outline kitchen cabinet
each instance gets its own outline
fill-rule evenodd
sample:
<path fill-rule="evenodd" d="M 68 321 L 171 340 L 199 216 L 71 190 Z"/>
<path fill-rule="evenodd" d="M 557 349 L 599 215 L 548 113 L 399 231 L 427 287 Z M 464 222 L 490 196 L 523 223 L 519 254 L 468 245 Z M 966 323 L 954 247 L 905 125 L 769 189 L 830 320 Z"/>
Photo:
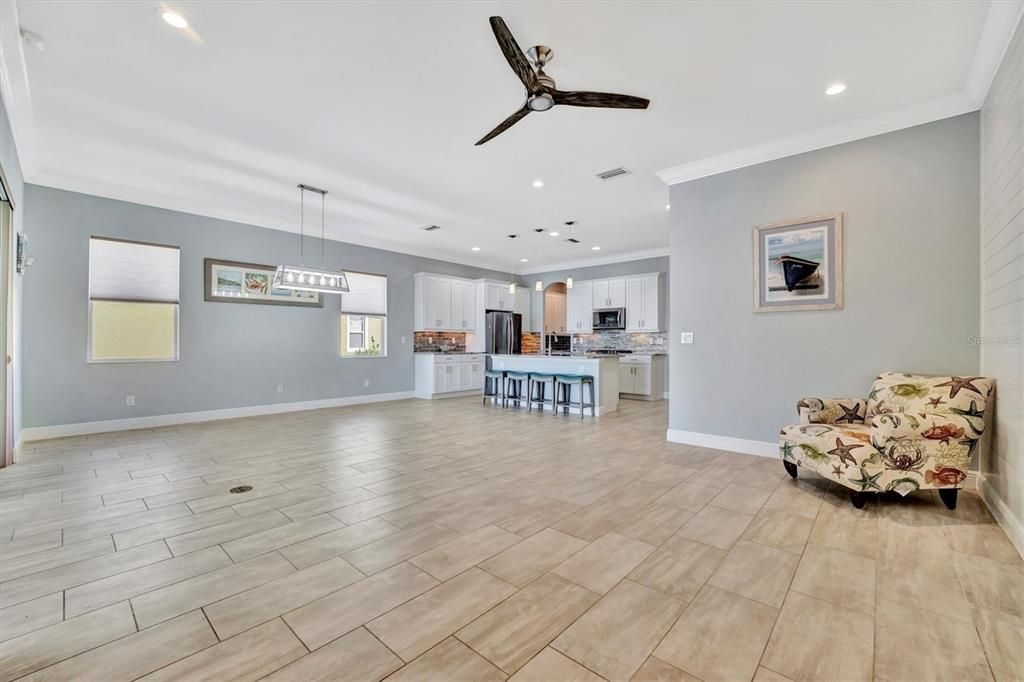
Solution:
<path fill-rule="evenodd" d="M 593 309 L 618 308 L 622 308 L 626 306 L 626 278 L 613 278 L 615 279 L 597 280 L 592 281 L 593 293 Z"/>
<path fill-rule="evenodd" d="M 514 305 L 514 295 L 509 293 L 509 287 L 508 283 L 493 282 L 489 281 L 485 283 L 485 310 L 492 310 L 513 311 Z"/>
<path fill-rule="evenodd" d="M 425 273 L 417 273 L 414 277 L 414 327 L 416 331 L 476 331 L 476 290 L 474 282 L 457 278 Z"/>
<path fill-rule="evenodd" d="M 573 288 L 567 290 L 567 332 L 572 333 L 592 333 L 593 293 L 593 287 L 592 282 L 585 282 L 577 282 Z"/>
<path fill-rule="evenodd" d="M 532 294 L 530 289 L 526 287 L 517 286 L 515 295 L 514 308 L 514 312 L 521 315 L 521 329 L 523 333 L 531 331 L 531 314 Z"/>
<path fill-rule="evenodd" d="M 626 278 L 625 287 L 626 331 L 660 331 L 660 313 L 661 277 L 658 273 Z"/>
<path fill-rule="evenodd" d="M 649 400 L 663 400 L 664 386 L 664 355 L 647 356 L 635 355 L 637 356 L 620 356 L 619 361 L 619 392 L 626 398 Z"/>
<path fill-rule="evenodd" d="M 461 354 L 415 353 L 415 394 L 417 398 L 430 399 L 474 392 L 482 390 L 486 355 L 473 353 Z"/>
<path fill-rule="evenodd" d="M 476 331 L 476 288 L 473 281 L 452 279 L 452 329 L 463 331 Z"/>

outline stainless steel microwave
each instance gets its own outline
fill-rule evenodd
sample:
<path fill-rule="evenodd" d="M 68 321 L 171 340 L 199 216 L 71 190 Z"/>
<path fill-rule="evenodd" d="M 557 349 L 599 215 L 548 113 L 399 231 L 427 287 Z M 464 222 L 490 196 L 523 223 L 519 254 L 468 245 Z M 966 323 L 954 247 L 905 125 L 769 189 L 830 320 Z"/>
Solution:
<path fill-rule="evenodd" d="M 595 330 L 624 330 L 626 326 L 625 312 L 625 308 L 612 308 L 608 309 L 593 309 L 592 328 Z"/>

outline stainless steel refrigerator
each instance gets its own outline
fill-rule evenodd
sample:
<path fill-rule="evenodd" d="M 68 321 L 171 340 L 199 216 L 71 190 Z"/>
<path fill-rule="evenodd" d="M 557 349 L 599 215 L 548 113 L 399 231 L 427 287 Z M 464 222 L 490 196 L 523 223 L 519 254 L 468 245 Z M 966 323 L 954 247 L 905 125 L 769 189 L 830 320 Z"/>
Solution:
<path fill-rule="evenodd" d="M 521 354 L 521 315 L 517 313 L 512 313 L 500 311 L 487 311 L 486 316 L 486 353 L 491 354 Z"/>

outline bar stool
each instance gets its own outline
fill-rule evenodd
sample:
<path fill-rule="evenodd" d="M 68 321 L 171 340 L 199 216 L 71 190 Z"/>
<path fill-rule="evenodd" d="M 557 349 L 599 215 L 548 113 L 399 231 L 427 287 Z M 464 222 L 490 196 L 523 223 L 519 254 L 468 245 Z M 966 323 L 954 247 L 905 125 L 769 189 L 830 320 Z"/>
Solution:
<path fill-rule="evenodd" d="M 524 395 L 528 387 L 529 373 L 517 371 L 505 371 L 505 384 L 506 388 L 503 400 L 503 405 L 507 407 L 509 402 L 516 401 L 516 407 L 521 407 L 521 403 L 524 399 Z"/>
<path fill-rule="evenodd" d="M 537 372 L 530 372 L 528 382 L 528 411 L 532 411 L 532 406 L 536 404 L 540 406 L 542 414 L 546 405 L 551 405 L 554 412 L 555 410 L 555 375 L 547 373 Z M 547 383 L 551 381 L 551 398 L 547 397 Z"/>
<path fill-rule="evenodd" d="M 484 381 L 482 399 L 482 404 L 486 405 L 488 397 L 492 399 L 492 405 L 496 400 L 501 399 L 504 405 L 505 393 L 505 372 L 501 370 L 486 370 L 484 373 Z"/>
<path fill-rule="evenodd" d="M 596 412 L 594 390 L 594 379 L 592 375 L 579 375 L 557 374 L 555 378 L 555 411 L 557 415 L 557 408 L 561 405 L 564 414 L 568 414 L 571 407 L 579 406 L 581 421 L 584 417 L 585 408 L 590 406 L 592 417 L 596 417 Z M 574 403 L 571 399 L 572 386 L 579 386 L 579 401 Z M 584 399 L 584 387 L 589 387 L 590 402 L 586 403 Z"/>

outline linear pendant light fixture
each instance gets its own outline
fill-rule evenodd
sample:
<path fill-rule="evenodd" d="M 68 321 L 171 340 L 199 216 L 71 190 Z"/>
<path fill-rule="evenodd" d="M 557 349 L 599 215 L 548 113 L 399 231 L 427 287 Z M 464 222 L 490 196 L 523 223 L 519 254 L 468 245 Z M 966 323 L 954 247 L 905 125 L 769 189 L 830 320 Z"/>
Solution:
<path fill-rule="evenodd" d="M 328 191 L 299 183 L 300 197 L 300 265 L 278 265 L 272 286 L 279 289 L 306 291 L 335 294 L 350 293 L 345 272 L 325 269 L 324 263 L 325 247 L 325 197 Z M 312 192 L 321 195 L 321 261 L 319 269 L 309 267 L 304 264 L 304 197 L 306 192 Z"/>

